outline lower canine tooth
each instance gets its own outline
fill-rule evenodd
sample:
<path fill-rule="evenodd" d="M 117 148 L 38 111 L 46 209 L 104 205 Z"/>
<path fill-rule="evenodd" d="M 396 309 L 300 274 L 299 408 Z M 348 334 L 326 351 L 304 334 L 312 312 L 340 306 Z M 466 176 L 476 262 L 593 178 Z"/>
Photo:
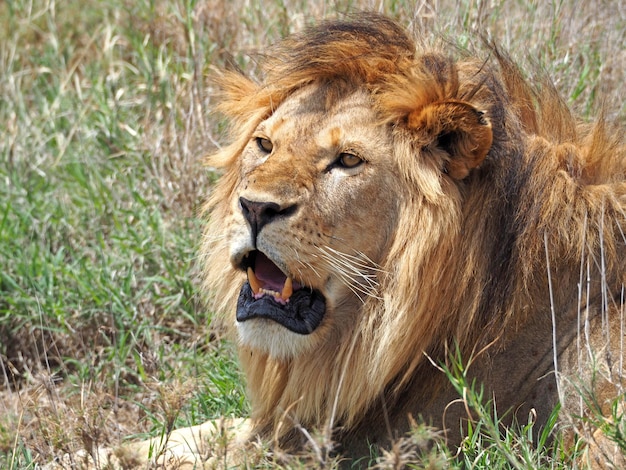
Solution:
<path fill-rule="evenodd" d="M 282 300 L 286 300 L 285 301 L 289 299 L 293 293 L 293 288 L 292 279 L 289 277 L 287 277 L 281 295 Z"/>
<path fill-rule="evenodd" d="M 261 288 L 260 282 L 258 280 L 251 267 L 248 267 L 247 271 L 248 277 L 248 281 L 252 290 L 255 295 L 258 294 Z"/>

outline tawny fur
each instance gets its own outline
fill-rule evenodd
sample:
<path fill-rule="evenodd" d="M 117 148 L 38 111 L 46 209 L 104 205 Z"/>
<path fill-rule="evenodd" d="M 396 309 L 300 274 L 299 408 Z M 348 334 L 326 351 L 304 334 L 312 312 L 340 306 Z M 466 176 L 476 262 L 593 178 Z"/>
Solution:
<path fill-rule="evenodd" d="M 534 367 L 543 375 L 545 366 L 533 363 L 533 338 L 551 341 L 551 312 L 556 312 L 559 355 L 567 376 L 583 371 L 581 365 L 568 360 L 582 328 L 575 321 L 583 306 L 593 326 L 601 315 L 612 325 L 618 325 L 626 273 L 626 152 L 621 132 L 601 119 L 594 125 L 579 124 L 546 79 L 531 85 L 507 56 L 491 45 L 479 58 L 457 52 L 458 59 L 414 43 L 397 25 L 380 16 L 365 14 L 351 22 L 328 22 L 285 40 L 266 53 L 264 81 L 257 83 L 237 72 L 224 72 L 219 79 L 224 96 L 219 109 L 232 120 L 232 143 L 210 158 L 208 164 L 225 170 L 205 209 L 209 222 L 203 247 L 207 289 L 226 325 L 233 325 L 236 298 L 246 275 L 231 267 L 227 229 L 236 216 L 242 171 L 241 156 L 258 126 L 303 89 L 319 87 L 327 109 L 359 89 L 368 95 L 378 120 L 373 125 L 385 130 L 392 145 L 393 183 L 387 189 L 388 198 L 397 202 L 392 232 L 378 259 L 371 260 L 376 283 L 372 293 L 353 305 L 349 324 L 321 328 L 320 339 L 307 354 L 278 359 L 241 343 L 240 358 L 250 395 L 255 435 L 296 447 L 303 439 L 295 424 L 320 430 L 332 425 L 341 450 L 357 455 L 357 441 L 393 439 L 380 424 L 382 417 L 389 418 L 393 433 L 405 431 L 409 412 L 459 433 L 460 411 L 451 424 L 442 417 L 446 404 L 455 397 L 431 362 L 445 362 L 450 349 L 458 346 L 465 359 L 483 350 L 472 369 L 492 393 L 499 393 L 505 379 L 516 385 L 528 374 L 529 390 L 535 387 Z M 553 406 L 557 387 L 541 385 L 527 395 Z M 620 330 L 598 328 L 597 342 L 620 343 Z M 620 391 L 622 373 L 613 362 L 611 395 Z M 506 395 L 497 403 L 505 409 L 521 406 Z M 294 165 L 307 156 L 293 155 Z M 608 346 L 615 358 L 622 353 Z M 372 227 L 382 221 L 373 216 Z"/>

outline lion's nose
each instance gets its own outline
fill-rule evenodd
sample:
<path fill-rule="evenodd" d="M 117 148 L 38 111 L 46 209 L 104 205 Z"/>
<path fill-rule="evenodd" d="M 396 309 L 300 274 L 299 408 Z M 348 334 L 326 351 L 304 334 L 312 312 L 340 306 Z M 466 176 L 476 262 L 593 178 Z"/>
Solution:
<path fill-rule="evenodd" d="M 252 201 L 240 196 L 239 201 L 242 212 L 251 229 L 252 240 L 255 245 L 258 234 L 264 226 L 276 220 L 290 215 L 295 212 L 297 205 L 293 204 L 282 206 L 274 202 L 256 201 Z"/>

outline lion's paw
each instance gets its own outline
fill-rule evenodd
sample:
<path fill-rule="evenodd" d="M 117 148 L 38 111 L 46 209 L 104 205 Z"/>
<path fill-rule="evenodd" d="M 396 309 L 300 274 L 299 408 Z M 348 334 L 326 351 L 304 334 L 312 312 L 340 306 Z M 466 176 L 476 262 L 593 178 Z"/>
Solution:
<path fill-rule="evenodd" d="M 243 419 L 222 419 L 217 421 L 210 421 L 200 425 L 175 430 L 169 434 L 138 442 L 126 443 L 114 448 L 100 448 L 91 453 L 83 450 L 70 454 L 66 454 L 61 458 L 42 467 L 43 470 L 126 470 L 152 468 L 165 468 L 175 470 L 198 469 L 211 469 L 225 467 L 231 464 L 236 448 L 240 447 L 249 434 L 249 422 Z"/>

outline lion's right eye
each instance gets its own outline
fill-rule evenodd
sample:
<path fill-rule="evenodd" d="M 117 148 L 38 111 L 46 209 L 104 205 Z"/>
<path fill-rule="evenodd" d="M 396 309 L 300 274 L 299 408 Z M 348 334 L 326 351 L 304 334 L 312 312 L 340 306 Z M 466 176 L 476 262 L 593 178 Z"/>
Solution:
<path fill-rule="evenodd" d="M 256 140 L 258 146 L 261 151 L 265 153 L 271 153 L 273 149 L 273 143 L 268 139 L 261 137 L 257 137 Z"/>
<path fill-rule="evenodd" d="M 354 154 L 346 152 L 342 152 L 337 160 L 337 164 L 342 167 L 347 169 L 354 168 L 363 163 L 363 161 L 361 158 Z"/>

